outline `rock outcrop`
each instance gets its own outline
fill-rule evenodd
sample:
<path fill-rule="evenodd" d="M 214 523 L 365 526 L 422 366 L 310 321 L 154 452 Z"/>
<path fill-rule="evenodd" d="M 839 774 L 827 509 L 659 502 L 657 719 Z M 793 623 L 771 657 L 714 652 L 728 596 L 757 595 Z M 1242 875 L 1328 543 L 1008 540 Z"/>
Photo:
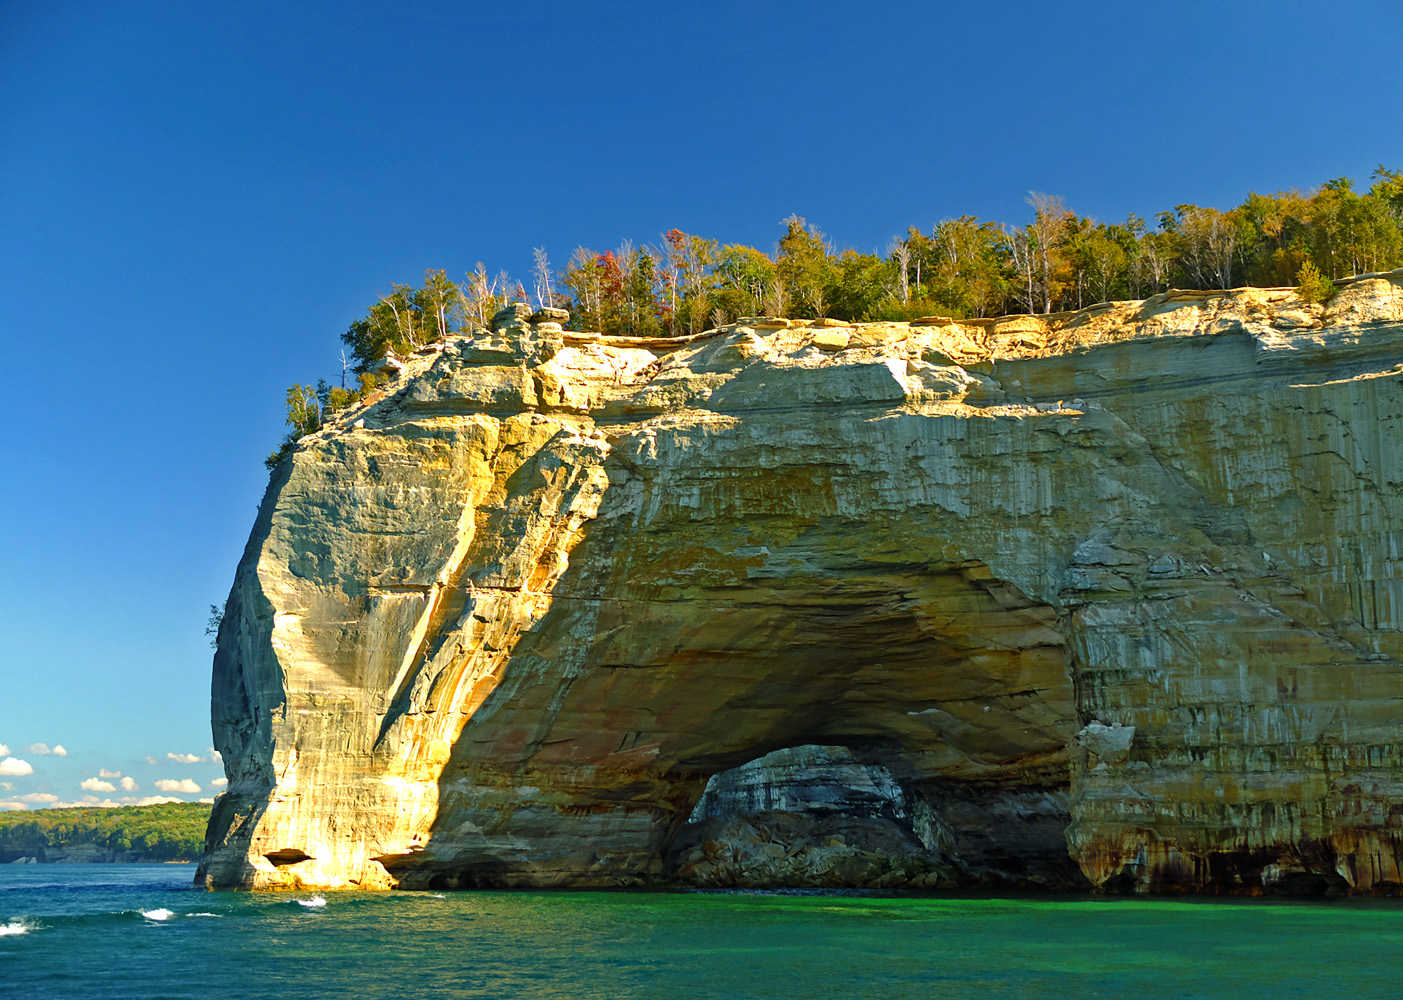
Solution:
<path fill-rule="evenodd" d="M 212 721 L 230 784 L 214 809 L 200 879 L 214 887 L 624 886 L 665 884 L 1072 885 L 1164 891 L 1398 891 L 1403 814 L 1403 274 L 1355 281 L 1322 308 L 1281 290 L 1167 294 L 1061 316 L 851 325 L 753 318 L 698 337 L 644 340 L 564 332 L 558 315 L 500 313 L 491 330 L 419 352 L 387 390 L 302 442 L 275 472 L 228 601 L 215 661 Z M 732 770 L 780 750 L 774 780 Z"/>

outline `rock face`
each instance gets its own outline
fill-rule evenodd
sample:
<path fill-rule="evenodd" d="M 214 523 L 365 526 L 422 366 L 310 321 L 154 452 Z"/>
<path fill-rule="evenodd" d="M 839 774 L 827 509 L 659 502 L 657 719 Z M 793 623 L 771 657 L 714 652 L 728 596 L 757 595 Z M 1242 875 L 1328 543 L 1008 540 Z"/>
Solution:
<path fill-rule="evenodd" d="M 751 319 L 701 337 L 639 340 L 562 332 L 559 317 L 509 310 L 488 331 L 414 355 L 389 390 L 300 444 L 275 472 L 227 604 L 215 661 L 212 721 L 230 785 L 215 807 L 200 878 L 211 887 L 617 886 L 659 884 L 1043 884 L 1165 891 L 1391 891 L 1399 888 L 1403 813 L 1403 274 L 1356 281 L 1322 309 L 1283 290 L 1177 293 L 1055 317 L 853 325 Z"/>

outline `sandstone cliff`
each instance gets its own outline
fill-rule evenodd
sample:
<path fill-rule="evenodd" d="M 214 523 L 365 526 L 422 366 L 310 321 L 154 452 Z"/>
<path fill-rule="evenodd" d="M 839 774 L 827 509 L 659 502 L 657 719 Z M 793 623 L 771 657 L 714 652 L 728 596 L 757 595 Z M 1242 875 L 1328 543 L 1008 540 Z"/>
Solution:
<path fill-rule="evenodd" d="M 201 877 L 211 887 L 726 884 L 1034 884 L 1200 891 L 1389 891 L 1403 887 L 1403 640 L 1403 274 L 1353 282 L 1322 309 L 1281 290 L 1169 294 L 1058 317 L 902 324 L 749 320 L 700 337 L 646 341 L 562 332 L 555 315 L 499 314 L 494 330 L 420 352 L 387 391 L 306 440 L 275 472 L 229 598 L 215 661 L 212 722 L 230 784 L 214 809 Z M 739 767 L 773 752 L 808 747 L 781 758 L 783 795 Z"/>

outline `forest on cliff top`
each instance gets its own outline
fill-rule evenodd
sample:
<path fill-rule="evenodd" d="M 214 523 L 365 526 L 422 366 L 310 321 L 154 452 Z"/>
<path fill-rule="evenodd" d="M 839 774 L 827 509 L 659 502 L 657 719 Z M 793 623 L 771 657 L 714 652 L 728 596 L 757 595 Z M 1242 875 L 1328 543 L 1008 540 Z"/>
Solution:
<path fill-rule="evenodd" d="M 557 271 L 545 247 L 535 248 L 532 274 L 522 281 L 480 263 L 459 282 L 431 268 L 420 286 L 395 284 L 346 330 L 340 384 L 294 385 L 286 392 L 288 439 L 267 460 L 271 469 L 298 437 L 318 429 L 325 418 L 363 396 L 384 377 L 374 371 L 388 354 L 405 354 L 432 342 L 486 327 L 497 310 L 514 301 L 569 310 L 569 328 L 614 335 L 673 336 L 699 332 L 751 315 L 866 320 L 905 320 L 934 315 L 962 318 L 1074 310 L 1103 301 L 1143 298 L 1170 288 L 1297 287 L 1307 300 L 1322 301 L 1334 291 L 1330 280 L 1403 266 L 1403 172 L 1380 165 L 1362 192 L 1351 178 L 1335 178 L 1308 192 L 1252 193 L 1229 211 L 1187 203 L 1156 214 L 1153 225 L 1132 213 L 1122 223 L 1103 223 L 1077 214 L 1058 197 L 1033 192 L 1027 199 L 1032 218 L 1014 225 L 965 215 L 937 222 L 929 231 L 913 226 L 877 254 L 838 248 L 820 229 L 797 216 L 789 217 L 772 252 L 671 229 L 649 244 L 625 240 L 612 250 L 577 247 Z"/>

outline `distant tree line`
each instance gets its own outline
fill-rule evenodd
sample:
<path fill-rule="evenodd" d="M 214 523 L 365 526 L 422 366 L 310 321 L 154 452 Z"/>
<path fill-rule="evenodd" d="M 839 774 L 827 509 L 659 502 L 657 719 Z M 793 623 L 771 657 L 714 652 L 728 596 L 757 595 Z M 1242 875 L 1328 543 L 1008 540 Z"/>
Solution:
<path fill-rule="evenodd" d="M 1014 225 L 963 215 L 894 237 L 882 254 L 839 249 L 816 227 L 797 215 L 789 217 L 772 252 L 670 229 L 654 244 L 624 240 L 615 250 L 576 249 L 557 273 L 543 248 L 535 249 L 531 291 L 503 271 L 491 277 L 482 262 L 459 283 L 441 270 L 428 270 L 423 286 L 395 285 L 345 332 L 342 384 L 293 385 L 287 392 L 288 440 L 267 460 L 271 469 L 296 439 L 319 428 L 323 419 L 375 389 L 379 365 L 388 354 L 407 354 L 426 344 L 485 327 L 496 310 L 515 300 L 570 310 L 572 328 L 617 335 L 663 336 L 693 333 L 750 315 L 867 320 L 906 320 L 934 314 L 960 318 L 1074 310 L 1103 301 L 1143 298 L 1170 288 L 1297 287 L 1308 300 L 1320 301 L 1332 293 L 1331 279 L 1403 266 L 1403 173 L 1380 165 L 1362 194 L 1350 178 L 1331 179 L 1313 192 L 1253 193 L 1229 211 L 1186 203 L 1156 214 L 1154 224 L 1132 214 L 1123 223 L 1101 223 L 1070 210 L 1060 197 L 1032 193 L 1027 200 L 1032 218 Z"/>
<path fill-rule="evenodd" d="M 166 803 L 160 804 L 111 808 L 79 807 L 28 811 L 0 812 L 0 864 L 27 857 L 44 857 L 52 851 L 90 845 L 117 853 L 134 853 L 140 861 L 194 861 L 201 856 L 210 806 L 202 803 Z"/>

